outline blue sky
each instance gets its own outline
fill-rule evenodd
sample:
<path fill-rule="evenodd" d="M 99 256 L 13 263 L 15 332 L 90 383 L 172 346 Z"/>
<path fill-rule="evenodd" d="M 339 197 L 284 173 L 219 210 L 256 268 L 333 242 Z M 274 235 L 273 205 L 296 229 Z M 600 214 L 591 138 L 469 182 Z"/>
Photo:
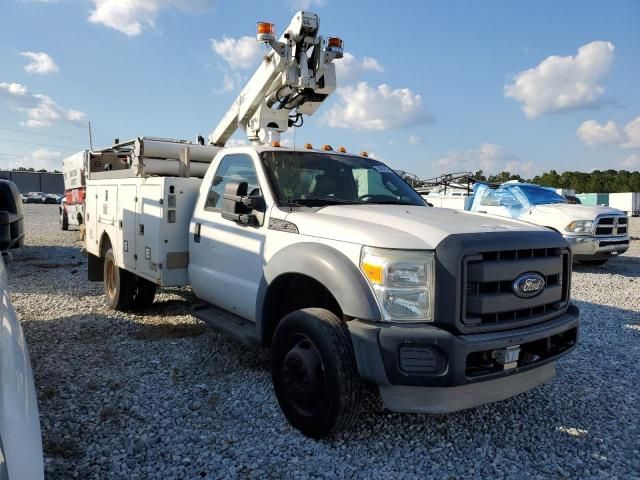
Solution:
<path fill-rule="evenodd" d="M 505 169 L 528 176 L 553 168 L 561 171 L 613 168 L 640 169 L 640 7 L 639 1 L 489 1 L 339 2 L 335 0 L 128 0 L 0 0 L 0 168 L 20 165 L 50 168 L 60 165 L 62 157 L 88 146 L 86 120 L 94 124 L 96 145 L 105 147 L 113 140 L 145 135 L 192 139 L 199 134 L 208 135 L 260 61 L 260 49 L 252 39 L 257 20 L 272 20 L 280 33 L 298 8 L 320 13 L 322 34 L 343 37 L 347 54 L 338 67 L 339 90 L 295 134 L 296 143 L 343 145 L 350 151 L 366 150 L 395 167 L 427 177 L 446 172 L 481 168 L 492 173 Z"/>

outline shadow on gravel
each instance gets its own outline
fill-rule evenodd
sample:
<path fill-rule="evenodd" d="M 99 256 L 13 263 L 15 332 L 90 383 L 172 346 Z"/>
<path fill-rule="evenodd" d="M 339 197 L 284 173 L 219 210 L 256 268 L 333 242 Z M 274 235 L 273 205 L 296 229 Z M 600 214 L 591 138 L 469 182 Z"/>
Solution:
<path fill-rule="evenodd" d="M 577 264 L 573 266 L 573 271 L 583 273 L 612 274 L 635 278 L 640 277 L 640 257 L 624 256 L 611 258 L 608 262 L 601 266 L 590 266 Z"/>

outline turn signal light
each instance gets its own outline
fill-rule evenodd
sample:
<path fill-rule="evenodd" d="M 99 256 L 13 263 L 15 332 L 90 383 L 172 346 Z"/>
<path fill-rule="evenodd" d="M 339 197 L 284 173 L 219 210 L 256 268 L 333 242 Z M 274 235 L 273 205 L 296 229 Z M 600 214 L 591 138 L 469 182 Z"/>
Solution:
<path fill-rule="evenodd" d="M 305 143 L 304 146 L 304 148 L 309 149 L 313 149 L 313 147 L 311 143 Z"/>
<path fill-rule="evenodd" d="M 360 154 L 360 156 L 364 157 L 368 157 L 369 156 L 367 152 L 366 151 L 362 151 Z"/>
<path fill-rule="evenodd" d="M 382 283 L 382 273 L 383 269 L 381 265 L 377 265 L 365 262 L 363 262 L 361 266 L 363 271 L 369 280 L 373 283 L 378 285 Z"/>
<path fill-rule="evenodd" d="M 328 145 L 323 145 L 322 149 L 325 151 L 331 151 L 333 150 L 331 146 L 327 144 Z"/>
<path fill-rule="evenodd" d="M 345 147 L 343 146 L 342 146 L 338 148 L 338 152 L 342 153 L 346 153 L 347 151 Z"/>

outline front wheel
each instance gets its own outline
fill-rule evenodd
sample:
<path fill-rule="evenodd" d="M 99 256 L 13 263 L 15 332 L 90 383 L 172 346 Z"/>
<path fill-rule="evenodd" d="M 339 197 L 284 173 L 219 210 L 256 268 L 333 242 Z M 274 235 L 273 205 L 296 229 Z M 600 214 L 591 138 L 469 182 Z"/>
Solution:
<path fill-rule="evenodd" d="M 277 399 L 284 414 L 290 424 L 309 437 L 320 438 L 348 429 L 358 416 L 362 395 L 362 382 L 358 374 L 353 348 L 347 327 L 336 315 L 324 309 L 309 308 L 292 312 L 283 318 L 273 336 L 271 348 L 271 375 Z"/>

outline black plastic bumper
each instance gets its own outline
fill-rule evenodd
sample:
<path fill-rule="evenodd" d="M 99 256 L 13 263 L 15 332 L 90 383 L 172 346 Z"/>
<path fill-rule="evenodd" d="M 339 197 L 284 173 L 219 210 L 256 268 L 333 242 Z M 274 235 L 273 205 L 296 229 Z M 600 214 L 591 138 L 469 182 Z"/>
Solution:
<path fill-rule="evenodd" d="M 572 304 L 565 314 L 540 324 L 514 330 L 466 335 L 456 335 L 431 325 L 407 325 L 372 323 L 355 320 L 348 323 L 360 375 L 363 379 L 378 385 L 389 385 L 451 387 L 500 378 L 531 370 L 552 362 L 573 349 L 576 345 L 580 314 L 579 309 Z M 520 351 L 517 366 L 505 367 L 493 359 L 494 352 L 519 345 Z"/>

